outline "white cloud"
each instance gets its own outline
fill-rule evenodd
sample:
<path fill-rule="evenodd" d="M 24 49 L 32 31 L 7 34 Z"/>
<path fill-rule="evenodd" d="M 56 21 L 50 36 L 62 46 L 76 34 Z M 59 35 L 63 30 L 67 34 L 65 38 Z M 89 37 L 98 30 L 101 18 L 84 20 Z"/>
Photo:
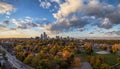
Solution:
<path fill-rule="evenodd" d="M 64 32 L 73 31 L 74 29 L 83 28 L 88 25 L 100 27 L 99 28 L 109 29 L 116 25 L 120 24 L 120 15 L 119 17 L 120 13 L 120 9 L 118 4 L 117 6 L 107 3 L 106 1 L 102 2 L 99 0 L 65 0 L 65 2 L 60 4 L 59 5 L 60 8 L 58 9 L 57 13 L 53 13 L 54 18 L 58 19 L 57 20 L 51 24 L 44 27 L 49 31 L 54 32 Z"/>
<path fill-rule="evenodd" d="M 45 8 L 49 8 L 51 5 L 51 3 L 47 1 L 45 1 L 39 0 L 40 4 L 40 7 Z"/>
<path fill-rule="evenodd" d="M 27 19 L 33 19 L 29 16 L 24 17 Z"/>
<path fill-rule="evenodd" d="M 120 30 L 110 30 L 106 32 L 105 33 L 105 34 L 112 35 L 118 35 L 119 37 L 120 33 Z"/>
<path fill-rule="evenodd" d="M 79 28 L 76 30 L 81 31 L 83 31 L 87 29 L 85 28 Z"/>
<path fill-rule="evenodd" d="M 51 0 L 51 2 L 55 2 L 59 4 L 62 2 L 59 0 Z"/>
<path fill-rule="evenodd" d="M 82 4 L 82 1 L 84 0 L 68 0 L 64 3 L 59 5 L 61 6 L 60 7 L 57 13 L 54 13 L 53 15 L 56 19 L 60 19 L 61 18 L 66 17 L 70 14 L 75 12 L 79 9 Z"/>
<path fill-rule="evenodd" d="M 28 16 L 27 16 L 23 19 L 11 19 L 10 22 L 11 23 L 15 25 L 15 29 L 14 27 L 15 31 L 17 29 L 27 29 L 36 28 L 43 29 L 43 27 L 42 23 L 38 23 L 42 21 L 43 21 L 43 22 L 47 20 L 46 18 L 32 18 Z M 11 29 L 13 29 L 12 27 Z"/>
<path fill-rule="evenodd" d="M 22 24 L 18 21 L 16 19 L 12 19 L 12 23 L 14 23 L 18 28 L 18 26 L 22 26 Z"/>
<path fill-rule="evenodd" d="M 101 25 L 105 28 L 107 28 L 111 27 L 112 23 L 110 22 L 109 18 L 104 18 L 104 19 Z"/>
<path fill-rule="evenodd" d="M 94 34 L 94 32 L 90 32 L 87 34 Z"/>
<path fill-rule="evenodd" d="M 6 3 L 0 2 L 0 14 L 5 14 L 10 15 L 10 12 L 14 11 L 16 9 L 11 5 Z"/>

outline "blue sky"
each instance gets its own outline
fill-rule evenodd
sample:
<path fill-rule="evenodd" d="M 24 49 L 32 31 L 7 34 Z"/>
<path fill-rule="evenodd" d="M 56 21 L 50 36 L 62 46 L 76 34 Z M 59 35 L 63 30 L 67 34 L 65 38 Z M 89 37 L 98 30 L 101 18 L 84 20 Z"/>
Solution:
<path fill-rule="evenodd" d="M 119 37 L 120 33 L 120 1 L 118 0 L 0 0 L 0 38 L 16 38 L 32 37 L 39 36 L 42 32 L 46 32 L 49 36 L 53 37 L 57 35 L 62 36 L 69 36 L 78 38 L 79 37 Z"/>

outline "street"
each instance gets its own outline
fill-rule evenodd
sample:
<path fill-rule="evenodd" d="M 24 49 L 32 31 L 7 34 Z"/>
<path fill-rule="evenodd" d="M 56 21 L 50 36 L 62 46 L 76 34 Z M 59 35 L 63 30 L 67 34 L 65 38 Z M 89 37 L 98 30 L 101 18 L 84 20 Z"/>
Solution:
<path fill-rule="evenodd" d="M 8 60 L 12 65 L 18 69 L 33 69 L 33 68 L 23 63 L 17 59 L 15 58 L 17 57 L 13 56 L 8 52 L 1 46 L 0 45 L 0 49 L 6 52 L 6 56 Z"/>

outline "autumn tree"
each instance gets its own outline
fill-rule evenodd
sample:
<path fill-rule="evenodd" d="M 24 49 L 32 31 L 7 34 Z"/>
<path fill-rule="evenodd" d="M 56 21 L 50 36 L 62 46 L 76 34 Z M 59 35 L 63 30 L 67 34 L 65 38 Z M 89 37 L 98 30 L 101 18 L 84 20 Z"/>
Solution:
<path fill-rule="evenodd" d="M 87 58 L 90 64 L 93 65 L 94 65 L 96 60 L 95 61 L 95 56 L 88 56 L 88 58 Z"/>
<path fill-rule="evenodd" d="M 89 54 L 93 53 L 92 52 L 92 44 L 87 42 L 84 44 L 84 45 L 86 53 Z"/>
<path fill-rule="evenodd" d="M 46 55 L 42 52 L 44 51 L 40 51 L 32 60 L 32 66 L 36 68 L 37 68 L 38 65 L 39 67 L 38 63 L 39 65 L 39 61 L 41 61 L 41 59 L 45 58 L 42 56 Z"/>
<path fill-rule="evenodd" d="M 21 45 L 16 45 L 18 46 L 14 47 L 14 50 L 19 51 L 23 50 L 23 46 Z"/>
<path fill-rule="evenodd" d="M 98 55 L 96 58 L 96 64 L 101 64 L 105 62 L 104 56 L 103 58 L 101 55 Z"/>
<path fill-rule="evenodd" d="M 115 45 L 112 45 L 111 51 L 113 52 L 111 53 L 116 53 L 118 49 L 118 44 L 113 44 Z"/>
<path fill-rule="evenodd" d="M 69 51 L 65 50 L 66 51 L 63 51 L 62 55 L 64 60 L 67 60 L 71 55 Z"/>
<path fill-rule="evenodd" d="M 50 50 L 50 52 L 54 55 L 58 52 L 59 48 L 58 44 L 56 43 Z"/>
<path fill-rule="evenodd" d="M 31 62 L 34 56 L 32 55 L 34 54 L 29 54 L 25 59 L 23 62 L 26 64 L 31 64 Z"/>
<path fill-rule="evenodd" d="M 25 54 L 22 50 L 21 52 L 18 52 L 16 56 L 20 61 L 23 61 L 25 58 Z"/>
<path fill-rule="evenodd" d="M 81 64 L 80 58 L 78 57 L 74 57 L 73 61 L 71 65 L 71 66 L 75 67 L 79 67 Z"/>

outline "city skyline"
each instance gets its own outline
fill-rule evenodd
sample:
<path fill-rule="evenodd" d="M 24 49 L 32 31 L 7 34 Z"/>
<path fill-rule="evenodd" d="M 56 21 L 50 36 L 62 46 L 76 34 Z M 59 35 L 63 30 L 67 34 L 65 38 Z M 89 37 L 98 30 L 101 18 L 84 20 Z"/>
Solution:
<path fill-rule="evenodd" d="M 65 37 L 68 36 L 77 38 L 80 37 L 119 37 L 120 33 L 120 1 L 118 0 L 0 0 L 0 38 L 26 38 L 40 36 L 41 33 L 46 32 L 50 37 L 61 36 Z"/>

